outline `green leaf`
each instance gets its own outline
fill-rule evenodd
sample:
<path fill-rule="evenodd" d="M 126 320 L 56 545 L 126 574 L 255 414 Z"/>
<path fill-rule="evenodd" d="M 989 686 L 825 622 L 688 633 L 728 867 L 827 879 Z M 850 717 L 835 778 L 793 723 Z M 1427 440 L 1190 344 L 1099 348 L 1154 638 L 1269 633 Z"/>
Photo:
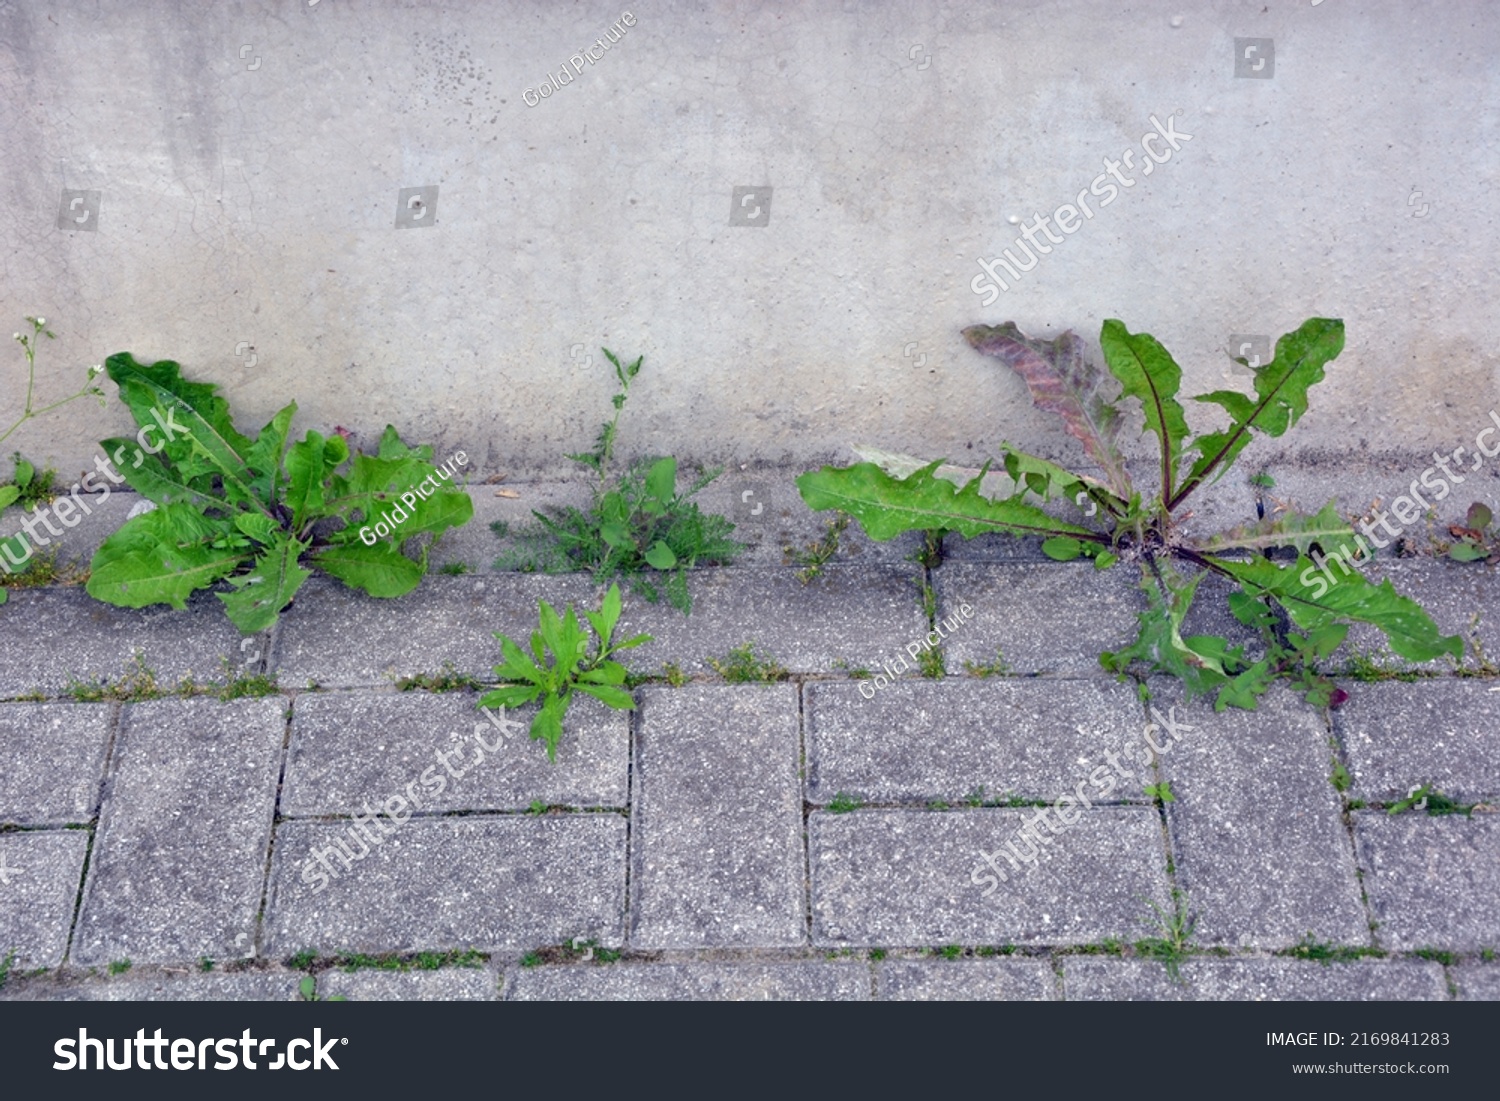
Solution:
<path fill-rule="evenodd" d="M 275 624 L 280 613 L 292 600 L 296 592 L 311 573 L 297 563 L 308 545 L 280 532 L 273 546 L 267 547 L 256 559 L 247 573 L 229 578 L 230 584 L 236 587 L 234 592 L 216 594 L 224 604 L 229 618 L 245 636 L 266 630 Z"/>
<path fill-rule="evenodd" d="M 670 502 L 675 495 L 677 463 L 675 458 L 658 459 L 651 467 L 646 477 L 645 484 L 646 492 L 664 504 Z"/>
<path fill-rule="evenodd" d="M 629 692 L 621 688 L 586 682 L 577 684 L 577 689 L 599 699 L 612 708 L 624 710 L 633 709 L 635 705 L 633 698 Z"/>
<path fill-rule="evenodd" d="M 1112 566 L 1119 560 L 1119 556 L 1112 552 L 1106 551 L 1101 551 L 1095 556 L 1094 563 L 1096 569 L 1101 570 L 1106 569 Z"/>
<path fill-rule="evenodd" d="M 16 485 L 22 489 L 29 487 L 35 473 L 35 469 L 32 463 L 18 457 L 15 462 L 15 469 L 14 480 Z"/>
<path fill-rule="evenodd" d="M 606 522 L 600 525 L 600 535 L 609 546 L 619 549 L 635 546 L 626 524 L 618 522 Z"/>
<path fill-rule="evenodd" d="M 19 496 L 20 490 L 16 485 L 10 484 L 0 485 L 0 509 L 7 507 L 13 503 Z"/>
<path fill-rule="evenodd" d="M 585 615 L 601 642 L 601 652 L 610 650 L 609 643 L 622 610 L 622 600 L 618 584 L 611 584 L 601 603 L 601 609 L 597 612 L 585 609 Z"/>
<path fill-rule="evenodd" d="M 1468 542 L 1460 542 L 1452 545 L 1447 553 L 1451 560 L 1462 562 L 1472 562 L 1487 559 L 1491 553 L 1488 549 L 1480 547 Z"/>
<path fill-rule="evenodd" d="M 677 557 L 664 541 L 658 540 L 645 553 L 643 557 L 649 565 L 660 570 L 672 569 L 677 563 Z"/>
<path fill-rule="evenodd" d="M 4 605 L 8 600 L 8 589 L 4 587 L 0 587 L 0 605 Z"/>
<path fill-rule="evenodd" d="M 278 412 L 262 429 L 253 445 L 245 453 L 246 464 L 252 474 L 250 485 L 261 501 L 268 505 L 279 503 L 281 496 L 283 454 L 286 449 L 290 426 L 298 405 L 293 401 Z"/>
<path fill-rule="evenodd" d="M 415 561 L 402 555 L 394 543 L 382 541 L 373 546 L 358 544 L 337 544 L 322 548 L 313 555 L 312 560 L 318 567 L 352 587 L 360 589 L 373 597 L 394 597 L 406 594 L 418 585 L 426 569 L 425 552 L 421 561 Z"/>
<path fill-rule="evenodd" d="M 203 510 L 232 511 L 231 505 L 226 499 L 187 483 L 175 468 L 169 468 L 158 456 L 145 453 L 133 439 L 120 437 L 101 440 L 101 446 L 111 459 L 133 451 L 135 458 L 130 462 L 116 462 L 115 467 L 127 484 L 149 500 L 159 505 L 177 502 L 190 503 Z M 211 480 L 203 477 L 205 485 Z"/>
<path fill-rule="evenodd" d="M 1181 370 L 1167 351 L 1154 337 L 1145 333 L 1131 334 L 1120 320 L 1110 319 L 1104 322 L 1100 339 L 1105 358 L 1111 372 L 1122 383 L 1123 395 L 1137 398 L 1142 404 L 1146 428 L 1158 437 L 1160 453 L 1161 500 L 1166 503 L 1172 499 L 1181 446 L 1189 431 L 1183 409 L 1176 399 L 1181 381 Z"/>
<path fill-rule="evenodd" d="M 1115 443 L 1119 428 L 1119 415 L 1105 389 L 1114 389 L 1107 376 L 1085 359 L 1083 342 L 1069 330 L 1051 342 L 1025 336 L 1012 321 L 996 327 L 972 326 L 962 333 L 975 350 L 1003 361 L 1024 379 L 1036 408 L 1060 414 L 1070 435 L 1079 440 L 1091 457 L 1106 474 L 1108 485 L 1116 496 L 1130 498 L 1132 490 L 1125 459 Z"/>
<path fill-rule="evenodd" d="M 130 519 L 103 543 L 92 559 L 86 591 L 95 598 L 122 607 L 140 607 L 164 602 L 179 610 L 185 609 L 187 596 L 234 571 L 248 557 L 243 550 L 216 550 L 207 544 L 229 527 L 226 523 L 208 519 L 190 505 L 174 502 Z"/>
<path fill-rule="evenodd" d="M 1317 515 L 1290 513 L 1280 517 L 1267 517 L 1211 537 L 1202 546 L 1202 550 L 1213 553 L 1234 549 L 1262 550 L 1267 548 L 1287 546 L 1294 547 L 1301 553 L 1307 553 L 1313 543 L 1319 543 L 1325 554 L 1357 551 L 1353 530 L 1339 515 L 1334 502 L 1330 501 Z"/>
<path fill-rule="evenodd" d="M 272 519 L 260 513 L 250 512 L 240 512 L 235 514 L 233 521 L 237 529 L 260 544 L 269 545 L 280 538 L 287 537 L 287 533 Z M 308 544 L 303 543 L 303 549 Z"/>
<path fill-rule="evenodd" d="M 542 685 L 546 678 L 542 670 L 522 649 L 519 645 L 507 636 L 497 635 L 500 640 L 502 654 L 505 660 L 504 666 L 497 666 L 495 670 L 498 677 L 503 680 L 525 680 L 537 685 Z"/>
<path fill-rule="evenodd" d="M 1249 590 L 1267 594 L 1281 604 L 1294 624 L 1306 631 L 1315 631 L 1341 619 L 1370 623 L 1383 631 L 1394 653 L 1413 662 L 1427 662 L 1446 654 L 1462 661 L 1464 646 L 1460 636 L 1441 636 L 1435 623 L 1416 602 L 1397 593 L 1388 578 L 1376 586 L 1355 569 L 1335 576 L 1331 585 L 1309 558 L 1299 555 L 1295 564 L 1283 570 L 1274 562 L 1261 558 L 1242 563 L 1220 559 L 1218 564 Z"/>
<path fill-rule="evenodd" d="M 855 516 L 872 539 L 883 542 L 907 531 L 952 529 L 967 537 L 997 531 L 1023 535 L 1075 535 L 1101 543 L 1106 538 L 1087 529 L 1061 520 L 1015 497 L 995 502 L 980 495 L 980 476 L 960 488 L 934 474 L 943 462 L 934 462 L 903 479 L 892 478 L 874 463 L 862 463 L 843 469 L 828 467 L 804 474 L 795 481 L 804 500 L 815 511 L 837 509 Z"/>
<path fill-rule="evenodd" d="M 1466 514 L 1466 526 L 1472 529 L 1483 531 L 1491 524 L 1493 517 L 1490 509 L 1482 503 L 1474 502 L 1470 506 Z"/>
<path fill-rule="evenodd" d="M 565 715 L 569 701 L 568 695 L 549 695 L 533 720 L 530 732 L 531 738 L 543 740 L 546 744 L 549 760 L 555 762 L 556 750 L 563 732 L 562 721 Z"/>
<path fill-rule="evenodd" d="M 297 532 L 303 531 L 309 521 L 324 511 L 325 438 L 319 433 L 310 429 L 303 440 L 292 445 L 285 458 L 289 481 L 286 503 L 293 513 L 292 525 Z"/>
<path fill-rule="evenodd" d="M 498 707 L 513 709 L 533 701 L 542 694 L 542 689 L 535 685 L 503 685 L 492 690 L 480 698 L 478 704 L 491 708 Z"/>
<path fill-rule="evenodd" d="M 305 999 L 311 1000 L 315 994 L 316 984 L 314 977 L 309 975 L 302 978 L 299 984 L 299 989 L 301 996 Z"/>
<path fill-rule="evenodd" d="M 1230 415 L 1232 424 L 1224 431 L 1202 434 L 1191 443 L 1201 454 L 1180 488 L 1167 499 L 1169 508 L 1174 508 L 1211 474 L 1222 476 L 1250 440 L 1252 429 L 1277 438 L 1294 425 L 1306 410 L 1308 388 L 1324 379 L 1323 365 L 1341 353 L 1345 340 L 1342 320 L 1312 317 L 1294 332 L 1285 334 L 1277 341 L 1275 358 L 1269 363 L 1254 369 L 1255 401 L 1236 391 L 1217 391 L 1194 399 L 1221 405 Z"/>
<path fill-rule="evenodd" d="M 378 446 L 377 457 L 382 460 L 410 460 L 419 463 L 430 463 L 433 457 L 433 448 L 429 445 L 420 445 L 414 448 L 405 444 L 394 426 L 388 424 L 385 428 Z"/>
<path fill-rule="evenodd" d="M 1043 541 L 1041 548 L 1042 552 L 1050 558 L 1057 561 L 1070 561 L 1077 558 L 1082 552 L 1083 546 L 1078 540 L 1067 537 L 1054 537 Z"/>
<path fill-rule="evenodd" d="M 1197 636 L 1184 640 L 1180 631 L 1200 583 L 1206 574 L 1201 572 L 1185 580 L 1166 563 L 1158 561 L 1166 589 L 1165 596 L 1150 570 L 1143 565 L 1141 587 L 1149 601 L 1147 610 L 1139 614 L 1139 632 L 1135 643 L 1121 651 L 1101 653 L 1100 659 L 1102 667 L 1117 673 L 1125 673 L 1133 661 L 1141 661 L 1150 671 L 1167 673 L 1181 679 L 1191 695 L 1202 695 L 1223 683 L 1226 675 L 1222 662 L 1226 643 L 1215 636 Z"/>

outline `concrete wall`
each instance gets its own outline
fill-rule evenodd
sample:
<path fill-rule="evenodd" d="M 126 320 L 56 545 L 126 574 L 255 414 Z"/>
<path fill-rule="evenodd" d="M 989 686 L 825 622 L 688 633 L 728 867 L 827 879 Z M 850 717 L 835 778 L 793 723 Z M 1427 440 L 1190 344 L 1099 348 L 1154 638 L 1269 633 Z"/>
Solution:
<path fill-rule="evenodd" d="M 1495 284 L 1500 6 L 1475 0 L 914 3 L 430 2 L 335 0 L 222 3 L 0 0 L 1 325 L 41 312 L 61 337 L 43 347 L 43 397 L 61 396 L 111 352 L 179 360 L 191 376 L 221 383 L 246 431 L 295 397 L 298 431 L 347 426 L 369 447 L 384 425 L 516 475 L 572 470 L 563 453 L 588 446 L 612 393 L 598 346 L 647 360 L 621 428 L 623 449 L 726 462 L 807 464 L 848 456 L 848 442 L 974 459 L 1003 439 L 1068 458 L 1079 454 L 1003 367 L 972 352 L 958 334 L 965 325 L 1013 320 L 1036 335 L 1077 329 L 1094 347 L 1104 317 L 1156 334 L 1185 366 L 1189 394 L 1236 382 L 1224 352 L 1231 334 L 1281 334 L 1313 315 L 1345 318 L 1348 343 L 1290 442 L 1331 451 L 1428 450 L 1471 440 L 1498 397 L 1491 287 Z M 1129 148 L 1133 184 L 1081 222 L 1005 292 L 981 297 L 970 283 L 1034 218 L 1074 199 Z M 97 440 L 130 424 L 110 385 L 108 409 L 80 401 L 7 441 L 68 471 L 90 464 Z M 424 227 L 396 228 L 402 188 L 438 188 Z M 100 193 L 91 226 L 59 229 L 64 189 Z M 1157 120 L 1185 136 L 1146 176 L 1141 145 Z M 24 374 L 14 345 L 0 375 L 0 414 L 21 406 Z M 576 54 L 583 72 L 532 107 L 529 93 Z M 628 10 L 635 23 L 591 65 L 581 54 Z M 1258 43 L 1236 76 L 1236 38 L 1271 39 L 1275 59 Z M 730 224 L 735 187 L 770 188 L 737 208 L 752 224 Z"/>

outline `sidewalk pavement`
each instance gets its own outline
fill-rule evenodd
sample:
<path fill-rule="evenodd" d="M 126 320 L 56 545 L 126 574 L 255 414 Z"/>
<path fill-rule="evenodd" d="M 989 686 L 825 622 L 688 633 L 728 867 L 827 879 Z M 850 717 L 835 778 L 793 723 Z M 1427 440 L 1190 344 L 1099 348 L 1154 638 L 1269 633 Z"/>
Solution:
<path fill-rule="evenodd" d="M 1076 791 L 1154 719 L 1133 685 L 1102 674 L 1096 655 L 1131 638 L 1141 597 L 1127 571 L 1048 562 L 1024 541 L 952 539 L 949 559 L 930 571 L 911 560 L 914 538 L 875 546 L 853 529 L 823 576 L 804 586 L 780 552 L 822 531 L 785 478 L 759 477 L 749 499 L 732 477 L 704 507 L 738 508 L 752 546 L 742 565 L 694 573 L 692 616 L 627 595 L 620 631 L 656 640 L 622 656 L 638 675 L 677 665 L 688 680 L 640 685 L 633 713 L 575 701 L 555 765 L 524 735 L 505 740 L 481 719 L 475 689 L 397 691 L 397 679 L 448 672 L 492 682 L 500 632 L 527 638 L 540 600 L 593 605 L 602 590 L 589 579 L 493 572 L 498 543 L 485 524 L 579 492 L 578 485 L 517 486 L 518 500 L 475 487 L 477 519 L 433 555 L 477 572 L 431 576 L 408 598 L 381 602 L 317 578 L 270 633 L 241 641 L 212 595 L 198 594 L 187 611 L 114 609 L 69 586 L 12 592 L 0 672 L 0 954 L 16 952 L 0 999 L 294 999 L 309 972 L 319 995 L 365 999 L 1500 999 L 1500 832 L 1500 758 L 1500 679 L 1484 676 L 1348 682 L 1349 703 L 1327 714 L 1278 689 L 1253 713 L 1184 702 L 1176 682 L 1151 683 L 1152 705 L 1189 729 L 1164 755 L 1084 808 L 1026 863 L 986 895 L 983 861 L 1062 794 Z M 1500 653 L 1500 590 L 1489 567 L 1385 559 L 1368 568 L 1424 602 L 1446 633 L 1473 631 L 1490 654 Z M 77 702 L 68 686 L 150 668 L 159 687 L 223 679 L 231 673 L 275 675 L 276 694 L 223 701 L 207 696 Z M 920 602 L 923 582 L 933 585 L 939 622 L 970 608 L 943 645 L 947 676 L 865 680 L 933 630 Z M 1179 976 L 1141 947 L 1176 892 L 1195 921 Z M 790 676 L 770 683 L 726 684 L 709 663 L 744 642 L 775 658 Z M 370 818 L 415 785 L 443 751 L 461 772 L 397 824 Z M 1380 810 L 1425 782 L 1477 809 L 1470 817 Z M 1205 585 L 1196 629 L 1233 630 Z M 1164 805 L 1143 789 L 1166 781 L 1176 799 Z M 1007 675 L 971 675 L 1001 653 Z M 1342 792 L 1329 779 L 1337 762 L 1351 778 Z"/>

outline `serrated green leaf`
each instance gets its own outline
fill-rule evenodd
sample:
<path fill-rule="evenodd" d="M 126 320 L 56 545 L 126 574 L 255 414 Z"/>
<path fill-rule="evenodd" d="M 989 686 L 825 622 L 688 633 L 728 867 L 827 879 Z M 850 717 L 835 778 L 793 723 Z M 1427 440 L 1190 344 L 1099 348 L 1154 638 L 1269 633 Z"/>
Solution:
<path fill-rule="evenodd" d="M 507 636 L 499 636 L 502 654 L 505 660 L 503 667 L 497 666 L 495 672 L 501 680 L 522 679 L 537 685 L 543 684 L 546 678 L 540 667 L 523 651 L 519 645 Z"/>
<path fill-rule="evenodd" d="M 252 475 L 249 484 L 260 500 L 269 505 L 280 502 L 283 480 L 282 465 L 292 419 L 297 411 L 297 403 L 293 401 L 283 408 L 263 427 L 256 440 L 245 453 L 245 461 Z"/>
<path fill-rule="evenodd" d="M 179 610 L 185 609 L 187 596 L 234 571 L 248 557 L 242 549 L 215 550 L 208 544 L 228 528 L 225 522 L 210 520 L 190 505 L 173 502 L 130 519 L 101 545 L 92 560 L 86 589 L 94 598 L 122 607 L 140 607 L 164 602 Z"/>
<path fill-rule="evenodd" d="M 1118 319 L 1104 321 L 1100 341 L 1109 370 L 1121 382 L 1123 395 L 1137 398 L 1142 404 L 1146 429 L 1157 436 L 1160 453 L 1161 501 L 1172 500 L 1182 442 L 1189 432 L 1183 409 L 1176 398 L 1181 382 L 1181 370 L 1164 346 L 1148 333 L 1131 334 Z"/>
<path fill-rule="evenodd" d="M 285 465 L 289 478 L 286 503 L 293 513 L 293 528 L 299 533 L 305 530 L 309 522 L 324 511 L 324 457 L 325 437 L 310 429 L 303 440 L 292 445 L 286 454 Z"/>
<path fill-rule="evenodd" d="M 1102 543 L 1104 537 L 1082 527 L 1060 520 L 1016 497 L 995 502 L 980 495 L 977 477 L 961 488 L 934 476 L 941 459 L 902 479 L 893 478 L 874 463 L 861 463 L 844 469 L 828 467 L 802 475 L 795 481 L 805 502 L 815 511 L 834 509 L 847 512 L 858 520 L 872 539 L 883 542 L 907 531 L 950 529 L 968 537 L 995 531 L 1024 535 L 1074 535 Z"/>
<path fill-rule="evenodd" d="M 260 513 L 248 512 L 240 512 L 235 514 L 233 521 L 237 529 L 260 544 L 268 546 L 280 538 L 290 536 L 275 521 Z M 308 544 L 303 543 L 303 549 Z"/>
<path fill-rule="evenodd" d="M 544 701 L 533 721 L 530 731 L 531 738 L 543 740 L 546 744 L 549 760 L 555 762 L 556 750 L 563 732 L 562 722 L 570 700 L 567 695 L 549 695 Z"/>
<path fill-rule="evenodd" d="M 613 708 L 623 710 L 633 709 L 635 705 L 633 698 L 629 692 L 621 688 L 593 683 L 582 682 L 577 685 L 578 690 L 593 696 Z"/>
<path fill-rule="evenodd" d="M 1320 544 L 1325 554 L 1357 549 L 1354 530 L 1338 515 L 1335 503 L 1331 501 L 1316 515 L 1289 513 L 1279 517 L 1267 517 L 1211 537 L 1202 546 L 1202 550 L 1212 553 L 1233 549 L 1261 550 L 1273 547 L 1288 546 L 1306 554 L 1313 543 Z"/>
<path fill-rule="evenodd" d="M 170 468 L 157 456 L 147 454 L 131 439 L 121 437 L 101 440 L 101 447 L 112 460 L 129 452 L 135 456 L 128 462 L 114 462 L 115 467 L 130 487 L 159 506 L 176 502 L 191 503 L 204 510 L 231 511 L 231 506 L 225 497 L 218 496 L 185 482 L 175 468 Z M 205 484 L 211 479 L 203 478 Z"/>
<path fill-rule="evenodd" d="M 404 595 L 418 585 L 426 569 L 426 556 L 417 562 L 401 554 L 397 546 L 390 542 L 382 541 L 373 546 L 358 544 L 339 544 L 320 548 L 311 559 L 318 567 L 352 587 L 360 589 L 371 596 L 386 598 Z"/>
<path fill-rule="evenodd" d="M 1341 353 L 1345 340 L 1342 320 L 1311 317 L 1295 332 L 1284 334 L 1276 343 L 1276 353 L 1271 362 L 1254 369 L 1255 400 L 1235 391 L 1218 391 L 1198 397 L 1198 401 L 1218 404 L 1229 413 L 1232 423 L 1227 429 L 1198 436 L 1190 445 L 1201 454 L 1179 489 L 1166 500 L 1173 509 L 1211 474 L 1220 478 L 1251 439 L 1252 430 L 1278 438 L 1306 412 L 1308 388 L 1324 379 L 1323 365 Z"/>
<path fill-rule="evenodd" d="M 224 604 L 229 618 L 245 636 L 266 630 L 275 624 L 280 614 L 291 602 L 296 592 L 311 573 L 297 563 L 308 545 L 278 531 L 274 543 L 258 555 L 247 572 L 228 579 L 236 591 L 216 594 Z"/>

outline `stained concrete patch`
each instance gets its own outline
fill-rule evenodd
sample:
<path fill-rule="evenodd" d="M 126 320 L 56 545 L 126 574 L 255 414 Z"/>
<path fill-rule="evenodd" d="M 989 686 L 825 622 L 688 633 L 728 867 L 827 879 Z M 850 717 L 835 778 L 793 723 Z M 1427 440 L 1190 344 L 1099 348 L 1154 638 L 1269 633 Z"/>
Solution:
<path fill-rule="evenodd" d="M 89 841 L 88 832 L 81 830 L 50 830 L 0 833 L 0 960 L 14 950 L 17 956 L 12 968 L 17 972 L 35 968 L 60 966 L 66 952 Z"/>
<path fill-rule="evenodd" d="M 392 971 L 366 969 L 350 972 L 337 968 L 324 971 L 317 976 L 316 994 L 325 999 L 338 995 L 354 1001 L 475 1001 L 496 1000 L 499 995 L 499 974 L 488 968 L 446 967 L 432 970 Z"/>
<path fill-rule="evenodd" d="M 1394 816 L 1381 812 L 1356 812 L 1353 816 L 1357 850 L 1371 909 L 1379 925 L 1377 933 L 1383 946 L 1399 951 L 1427 947 L 1468 952 L 1500 946 L 1500 911 L 1494 902 L 1500 897 L 1500 816 L 1489 814 L 1432 816 L 1411 811 Z"/>
<path fill-rule="evenodd" d="M 390 799 L 389 813 L 397 817 L 465 810 L 525 809 L 535 800 L 562 806 L 624 806 L 628 799 L 629 715 L 582 693 L 574 694 L 556 761 L 549 762 L 544 743 L 528 738 L 535 705 L 511 712 L 492 708 L 493 722 L 476 707 L 480 695 L 473 692 L 414 692 L 398 694 L 357 691 L 302 694 L 294 704 L 290 747 L 281 800 L 281 813 L 288 817 L 359 813 L 367 803 L 379 814 Z"/>
<path fill-rule="evenodd" d="M 992 809 L 955 811 L 859 810 L 844 814 L 816 812 L 809 817 L 814 945 L 825 946 L 1075 944 L 1115 937 L 1133 939 L 1148 935 L 1149 901 L 1170 908 L 1161 823 L 1154 808 L 1098 807 L 1084 812 L 1042 851 L 1047 857 L 1015 868 L 998 852 L 1037 811 L 1033 809 Z M 980 855 L 989 852 L 1008 878 L 1000 883 Z M 1034 842 L 1016 842 L 1021 854 L 1038 847 Z"/>
<path fill-rule="evenodd" d="M 596 588 L 586 574 L 555 577 L 501 573 L 478 576 L 427 576 L 416 590 L 401 598 L 400 615 L 392 615 L 392 601 L 373 598 L 323 577 L 310 579 L 298 593 L 294 606 L 283 613 L 272 656 L 280 685 L 299 689 L 312 682 L 324 687 L 390 686 L 398 678 L 441 672 L 447 662 L 459 672 L 483 681 L 494 681 L 493 667 L 502 660 L 496 632 L 506 634 L 525 647 L 537 625 L 538 599 L 545 599 L 561 612 L 565 604 L 597 608 Z"/>
<path fill-rule="evenodd" d="M 1132 687 L 1096 680 L 970 679 L 949 678 L 939 682 L 898 683 L 871 689 L 869 680 L 858 684 L 812 683 L 804 690 L 808 741 L 808 800 L 824 805 L 840 792 L 870 803 L 941 799 L 952 803 L 973 796 L 992 801 L 1009 795 L 1051 801 L 1074 789 L 1103 763 L 1102 751 L 1141 740 L 1143 710 Z M 1111 793 L 1110 800 L 1145 799 L 1138 781 Z M 1090 798 L 1102 788 L 1085 787 Z"/>
<path fill-rule="evenodd" d="M 86 822 L 92 819 L 97 809 L 114 706 L 107 704 L 42 703 L 0 703 L 0 758 L 7 766 L 0 774 L 0 824 L 35 826 Z"/>
<path fill-rule="evenodd" d="M 1423 783 L 1460 802 L 1500 801 L 1500 695 L 1486 681 L 1445 679 L 1404 683 L 1377 683 L 1355 686 L 1349 699 L 1335 714 L 1335 726 L 1347 751 L 1353 783 L 1348 795 L 1368 801 L 1397 803 Z"/>
<path fill-rule="evenodd" d="M 0 698 L 22 695 L 38 689 L 51 696 L 61 696 L 71 680 L 115 682 L 134 670 L 136 654 L 163 687 L 172 687 L 189 674 L 200 681 L 223 680 L 223 660 L 240 669 L 246 663 L 239 632 L 224 615 L 222 602 L 208 592 L 193 593 L 182 612 L 160 604 L 139 609 L 118 607 L 91 598 L 82 587 L 55 587 L 13 591 L 5 611 L 7 619 L 26 623 L 28 633 L 37 640 L 53 640 L 51 645 L 9 646 L 0 651 Z M 58 640 L 67 640 L 60 650 Z"/>
<path fill-rule="evenodd" d="M 1038 960 L 903 961 L 882 962 L 876 969 L 877 999 L 884 1001 L 1029 1001 L 1057 999 L 1056 977 L 1050 962 Z"/>
<path fill-rule="evenodd" d="M 697 571 L 689 578 L 694 611 L 687 618 L 664 602 L 653 605 L 634 600 L 627 603 L 616 637 L 647 633 L 656 640 L 622 655 L 630 669 L 651 673 L 668 661 L 688 672 L 714 674 L 708 659 L 723 659 L 732 648 L 748 643 L 792 672 L 829 671 L 841 660 L 856 668 L 869 666 L 929 632 L 919 601 L 920 568 L 910 563 L 907 567 L 829 565 L 820 577 L 804 586 L 791 570 L 735 567 Z"/>
<path fill-rule="evenodd" d="M 75 963 L 99 965 L 127 958 L 139 963 L 195 960 L 202 956 L 226 961 L 253 956 L 285 726 L 285 700 L 277 697 L 222 702 L 206 698 L 128 704 L 122 711 L 115 765 L 103 799 L 99 828 L 71 957 Z"/>
<path fill-rule="evenodd" d="M 831 961 L 775 963 L 675 963 L 584 965 L 517 969 L 507 981 L 506 1000 L 518 1001 L 862 1001 L 870 999 L 870 973 L 868 963 Z"/>
<path fill-rule="evenodd" d="M 653 688 L 643 691 L 640 707 L 634 832 L 632 838 L 632 947 L 791 946 L 805 943 L 805 901 L 796 687 L 789 685 L 694 685 L 678 689 Z"/>
<path fill-rule="evenodd" d="M 955 629 L 943 647 L 948 669 L 961 670 L 966 660 L 983 666 L 995 661 L 998 651 L 1014 673 L 1074 676 L 1103 676 L 1097 657 L 1101 651 L 1119 649 L 1134 639 L 1144 602 L 1138 587 L 1128 582 L 1121 570 L 1097 571 L 1091 564 L 1029 563 L 982 565 L 950 562 L 934 572 L 934 582 L 939 598 L 938 618 L 948 620 L 967 603 L 974 615 Z"/>
<path fill-rule="evenodd" d="M 1212 711 L 1207 704 L 1176 704 L 1176 714 L 1197 728 L 1162 757 L 1161 768 L 1176 798 L 1166 809 L 1179 859 L 1176 868 L 1191 911 L 1197 915 L 1196 939 L 1205 945 L 1290 947 L 1310 932 L 1319 940 L 1345 944 L 1368 943 L 1368 927 L 1338 796 L 1328 779 L 1332 754 L 1329 735 L 1318 713 L 1287 690 L 1277 688 L 1262 698 L 1257 711 Z M 1179 689 L 1158 685 L 1157 697 L 1164 701 Z"/>
<path fill-rule="evenodd" d="M 563 943 L 575 937 L 591 938 L 606 946 L 619 946 L 623 937 L 626 820 L 613 812 L 528 816 L 428 818 L 388 827 L 389 835 L 372 847 L 350 821 L 322 824 L 288 823 L 278 827 L 265 922 L 265 954 L 282 959 L 309 948 L 322 955 L 462 949 L 521 950 Z M 379 836 L 381 827 L 370 824 L 364 832 Z"/>
<path fill-rule="evenodd" d="M 1063 961 L 1064 996 L 1067 1000 L 1152 1001 L 1389 1001 L 1448 1000 L 1448 991 L 1441 964 L 1418 960 L 1373 960 L 1327 964 L 1291 959 L 1189 959 L 1180 964 L 1181 983 L 1173 980 L 1162 961 L 1069 957 Z"/>

